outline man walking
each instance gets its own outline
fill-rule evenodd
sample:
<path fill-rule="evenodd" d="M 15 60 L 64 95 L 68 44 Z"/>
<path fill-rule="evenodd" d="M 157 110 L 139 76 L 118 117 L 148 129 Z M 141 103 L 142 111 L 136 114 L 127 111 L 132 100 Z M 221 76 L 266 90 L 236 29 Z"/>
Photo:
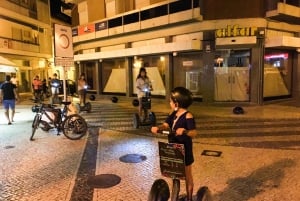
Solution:
<path fill-rule="evenodd" d="M 3 103 L 3 105 L 5 112 L 5 117 L 6 117 L 8 121 L 8 125 L 10 125 L 12 124 L 15 112 L 15 104 L 18 99 L 17 89 L 16 85 L 15 85 L 10 82 L 11 78 L 11 76 L 10 75 L 6 75 L 6 81 L 1 85 L 0 90 L 0 103 Z M 9 109 L 11 109 L 11 118 L 9 115 Z"/>

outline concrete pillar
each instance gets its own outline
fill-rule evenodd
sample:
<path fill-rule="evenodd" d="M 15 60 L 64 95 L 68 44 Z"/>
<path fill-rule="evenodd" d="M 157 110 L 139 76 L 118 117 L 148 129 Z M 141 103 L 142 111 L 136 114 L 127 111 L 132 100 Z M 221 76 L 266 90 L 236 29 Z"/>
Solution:
<path fill-rule="evenodd" d="M 300 101 L 300 48 L 299 51 L 295 51 L 294 55 L 293 56 L 294 60 L 293 61 L 293 78 L 292 83 L 293 88 L 292 92 L 292 96 L 295 100 Z"/>
<path fill-rule="evenodd" d="M 126 71 L 125 69 L 126 77 L 126 97 L 128 97 L 132 96 L 133 92 L 133 85 L 136 84 L 132 82 L 133 78 L 132 76 L 133 76 L 132 70 L 133 64 L 133 58 L 131 57 L 126 57 L 125 60 L 125 67 Z"/>
<path fill-rule="evenodd" d="M 168 101 L 170 97 L 170 92 L 173 88 L 173 73 L 174 75 L 173 68 L 173 56 L 171 53 L 167 55 L 165 55 L 165 65 L 166 63 L 165 70 L 165 88 L 166 92 L 165 99 Z"/>
<path fill-rule="evenodd" d="M 215 49 L 215 43 L 214 32 L 204 32 L 203 37 L 203 50 L 204 48 L 203 55 L 203 75 L 200 80 L 203 92 L 203 102 L 214 102 L 214 90 L 215 86 L 214 79 L 214 69 Z"/>

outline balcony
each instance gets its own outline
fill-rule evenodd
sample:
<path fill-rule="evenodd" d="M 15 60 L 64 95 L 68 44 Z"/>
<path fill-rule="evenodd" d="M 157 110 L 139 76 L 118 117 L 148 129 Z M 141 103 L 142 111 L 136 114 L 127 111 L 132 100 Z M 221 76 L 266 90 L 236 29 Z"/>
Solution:
<path fill-rule="evenodd" d="M 300 25 L 300 7 L 287 4 L 279 2 L 278 4 L 277 2 L 277 8 L 266 12 L 266 17 L 270 19 L 282 22 L 285 22 L 293 24 Z"/>
<path fill-rule="evenodd" d="M 157 4 L 138 10 L 131 11 L 111 18 L 98 21 L 93 24 L 89 24 L 88 26 L 94 26 L 95 32 L 91 32 L 87 33 L 80 31 L 82 29 L 88 25 L 82 25 L 73 28 L 73 37 L 73 43 L 113 36 L 142 30 L 151 29 L 158 27 L 171 25 L 177 23 L 181 23 L 191 21 L 202 21 L 202 16 L 200 10 L 200 6 L 198 1 L 187 0 L 185 1 L 178 1 L 172 2 L 165 4 Z"/>

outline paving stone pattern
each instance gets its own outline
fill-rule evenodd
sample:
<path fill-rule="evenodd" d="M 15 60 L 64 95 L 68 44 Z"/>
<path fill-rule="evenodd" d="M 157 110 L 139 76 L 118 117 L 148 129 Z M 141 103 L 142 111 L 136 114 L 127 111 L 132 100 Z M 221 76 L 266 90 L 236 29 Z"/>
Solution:
<path fill-rule="evenodd" d="M 72 141 L 62 136 L 57 136 L 55 132 L 44 132 L 39 128 L 33 142 L 29 141 L 31 130 L 31 123 L 34 114 L 30 110 L 30 106 L 18 106 L 15 121 L 12 125 L 8 126 L 4 119 L 0 117 L 0 149 L 1 169 L 0 180 L 0 200 L 7 201 L 15 200 L 28 201 L 42 200 L 57 201 L 72 200 L 115 201 L 143 201 L 147 200 L 148 193 L 155 179 L 164 178 L 171 185 L 171 180 L 160 175 L 157 145 L 158 141 L 165 141 L 165 138 L 155 137 L 149 132 L 149 126 L 145 126 L 138 129 L 133 128 L 132 118 L 137 109 L 123 102 L 113 103 L 107 100 L 92 102 L 93 109 L 91 113 L 82 112 L 81 115 L 85 117 L 90 127 L 88 135 L 80 140 Z M 202 186 L 208 186 L 213 195 L 215 201 L 280 201 L 284 200 L 295 201 L 300 200 L 300 153 L 299 116 L 291 117 L 282 115 L 282 118 L 256 118 L 244 116 L 225 116 L 219 113 L 211 115 L 204 111 L 199 112 L 195 113 L 199 134 L 194 140 L 195 162 L 193 166 L 193 171 L 195 187 L 194 194 Z M 113 174 L 121 177 L 121 183 L 109 188 L 92 188 L 87 185 L 87 178 L 102 174 Z M 123 163 L 119 158 L 127 154 L 140 154 L 146 157 L 146 160 L 136 163 Z M 158 123 L 163 122 L 168 112 L 167 107 L 163 106 L 154 111 L 157 117 Z M 205 150 L 220 151 L 220 157 L 201 155 Z M 185 194 L 184 182 L 181 182 L 181 195 Z M 1 108 L 0 113 L 4 114 Z"/>

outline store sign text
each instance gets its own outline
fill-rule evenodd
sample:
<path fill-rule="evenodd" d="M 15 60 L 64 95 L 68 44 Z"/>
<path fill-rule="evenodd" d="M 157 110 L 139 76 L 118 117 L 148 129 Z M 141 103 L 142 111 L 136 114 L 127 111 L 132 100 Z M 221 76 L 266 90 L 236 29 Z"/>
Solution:
<path fill-rule="evenodd" d="M 241 36 L 255 36 L 257 31 L 257 27 L 241 27 L 241 28 L 237 25 L 232 25 L 234 26 L 228 25 L 226 28 L 218 29 L 215 32 L 216 39 L 217 38 L 232 37 Z"/>

